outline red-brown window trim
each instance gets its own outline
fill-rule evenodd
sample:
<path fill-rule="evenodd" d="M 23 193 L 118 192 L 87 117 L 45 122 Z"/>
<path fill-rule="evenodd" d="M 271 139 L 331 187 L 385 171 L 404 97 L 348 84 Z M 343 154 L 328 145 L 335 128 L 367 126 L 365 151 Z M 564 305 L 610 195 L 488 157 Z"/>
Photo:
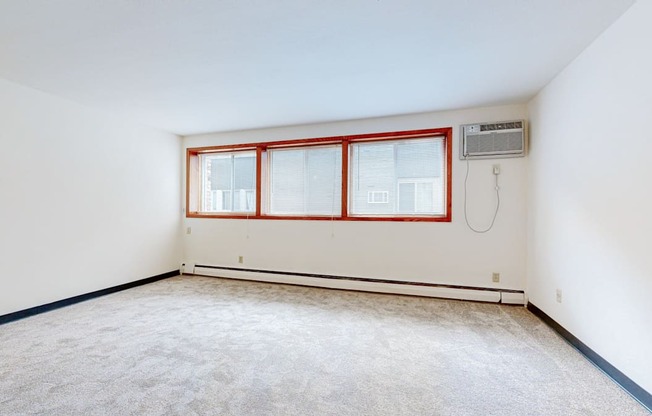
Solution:
<path fill-rule="evenodd" d="M 419 222 L 451 222 L 452 216 L 451 210 L 452 204 L 452 127 L 441 128 L 366 134 L 290 140 L 190 148 L 186 149 L 186 218 L 252 219 L 285 220 L 324 220 L 347 221 L 396 221 Z M 349 177 L 348 173 L 350 144 L 358 142 L 421 138 L 437 136 L 444 138 L 446 174 L 446 205 L 445 216 L 348 216 L 348 195 Z M 325 145 L 328 144 L 337 144 L 342 146 L 342 211 L 340 216 L 285 216 L 265 215 L 262 211 L 262 155 L 265 150 L 275 148 Z M 197 182 L 201 171 L 198 161 L 201 154 L 210 153 L 254 150 L 256 153 L 256 208 L 254 214 L 240 213 L 234 214 L 202 213 L 198 211 L 200 204 L 200 195 Z"/>

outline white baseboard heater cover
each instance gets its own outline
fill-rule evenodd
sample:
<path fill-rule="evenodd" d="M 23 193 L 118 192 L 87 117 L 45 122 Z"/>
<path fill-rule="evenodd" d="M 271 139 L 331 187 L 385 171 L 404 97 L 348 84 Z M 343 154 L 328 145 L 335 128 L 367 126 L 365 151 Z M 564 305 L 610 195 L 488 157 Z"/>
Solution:
<path fill-rule="evenodd" d="M 288 274 L 281 272 L 238 270 L 234 268 L 196 265 L 192 273 L 198 275 L 256 281 L 328 288 L 383 293 L 420 296 L 450 299 L 475 301 L 524 305 L 525 299 L 524 293 L 520 291 L 478 288 L 448 287 L 444 285 L 423 285 L 406 282 L 391 283 L 386 281 L 358 280 L 351 278 L 327 278 L 316 276 L 303 275 L 298 273 Z"/>

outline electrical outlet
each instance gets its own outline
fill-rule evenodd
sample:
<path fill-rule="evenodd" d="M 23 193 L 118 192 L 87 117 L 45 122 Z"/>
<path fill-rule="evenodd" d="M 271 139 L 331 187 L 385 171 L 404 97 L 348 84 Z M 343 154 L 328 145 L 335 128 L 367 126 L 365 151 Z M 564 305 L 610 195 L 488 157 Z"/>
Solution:
<path fill-rule="evenodd" d="M 500 164 L 494 164 L 493 167 L 493 174 L 495 175 L 499 175 L 501 170 Z"/>
<path fill-rule="evenodd" d="M 239 256 L 238 259 L 238 263 L 242 264 L 244 262 L 244 258 L 243 256 Z"/>
<path fill-rule="evenodd" d="M 493 274 L 492 272 L 492 280 L 495 284 L 496 283 L 500 282 L 500 273 L 498 273 L 494 272 Z"/>
<path fill-rule="evenodd" d="M 191 227 L 187 227 L 186 232 L 186 234 L 190 235 L 192 232 L 192 231 Z"/>
<path fill-rule="evenodd" d="M 557 289 L 556 292 L 556 300 L 558 303 L 562 303 L 562 291 L 561 289 Z"/>

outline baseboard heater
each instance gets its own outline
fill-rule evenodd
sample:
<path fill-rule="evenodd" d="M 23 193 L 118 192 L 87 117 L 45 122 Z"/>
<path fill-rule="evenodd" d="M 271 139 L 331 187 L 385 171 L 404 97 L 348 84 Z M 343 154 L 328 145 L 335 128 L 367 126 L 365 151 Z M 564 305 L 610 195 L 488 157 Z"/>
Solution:
<path fill-rule="evenodd" d="M 397 280 L 305 273 L 254 269 L 198 264 L 191 268 L 187 268 L 183 271 L 187 274 L 267 282 L 350 290 L 408 295 L 487 302 L 526 305 L 524 291 L 520 290 L 466 286 L 420 282 L 412 282 Z"/>

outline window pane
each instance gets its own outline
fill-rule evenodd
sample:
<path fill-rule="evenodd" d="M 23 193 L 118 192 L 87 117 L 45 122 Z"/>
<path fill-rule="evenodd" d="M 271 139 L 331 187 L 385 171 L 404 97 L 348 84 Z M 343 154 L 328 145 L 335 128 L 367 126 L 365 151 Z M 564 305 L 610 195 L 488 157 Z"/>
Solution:
<path fill-rule="evenodd" d="M 390 216 L 398 214 L 402 216 L 419 215 L 444 215 L 444 138 L 431 138 L 395 141 L 356 143 L 351 145 L 350 186 L 351 215 L 369 215 Z M 379 203 L 378 195 L 387 195 L 385 203 Z"/>
<path fill-rule="evenodd" d="M 202 165 L 204 182 L 202 202 L 204 212 L 255 212 L 256 165 L 255 160 L 255 152 L 238 152 L 202 155 Z"/>
<path fill-rule="evenodd" d="M 416 183 L 415 208 L 415 212 L 430 212 L 434 211 L 434 187 L 432 182 L 424 182 L 420 183 Z"/>
<path fill-rule="evenodd" d="M 230 157 L 220 157 L 216 158 L 212 158 L 208 160 L 211 178 L 210 185 L 210 190 L 230 190 L 232 178 L 231 159 Z"/>
<path fill-rule="evenodd" d="M 234 158 L 234 185 L 235 189 L 255 189 L 255 170 L 256 168 L 255 155 L 236 155 Z"/>
<path fill-rule="evenodd" d="M 399 200 L 399 212 L 405 214 L 415 213 L 415 183 L 399 183 L 399 188 L 398 192 Z"/>
<path fill-rule="evenodd" d="M 298 149 L 277 149 L 269 151 L 270 185 L 270 214 L 277 215 L 339 215 L 341 210 L 341 148 L 337 146 L 322 146 Z"/>

